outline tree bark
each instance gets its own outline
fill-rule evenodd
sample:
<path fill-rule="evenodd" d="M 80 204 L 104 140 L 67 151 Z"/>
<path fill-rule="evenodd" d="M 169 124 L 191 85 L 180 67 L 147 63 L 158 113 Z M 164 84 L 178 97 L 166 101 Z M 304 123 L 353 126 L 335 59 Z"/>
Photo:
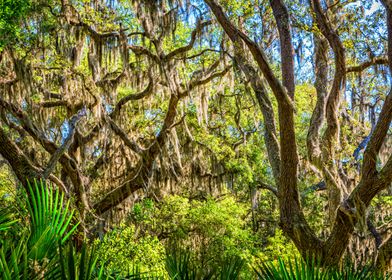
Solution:
<path fill-rule="evenodd" d="M 14 142 L 10 140 L 6 133 L 4 129 L 0 127 L 0 153 L 9 163 L 11 165 L 12 169 L 19 180 L 25 187 L 27 182 L 28 181 L 32 182 L 36 179 L 40 178 L 41 174 L 40 170 L 32 164 L 32 163 L 18 146 Z"/>
<path fill-rule="evenodd" d="M 294 112 L 293 102 L 294 98 L 294 72 L 289 16 L 283 1 L 277 0 L 270 1 L 278 28 L 281 45 L 281 53 L 283 86 L 271 70 L 263 50 L 243 32 L 233 25 L 223 11 L 222 7 L 214 0 L 205 0 L 221 26 L 235 44 L 235 36 L 241 37 L 267 81 L 278 102 L 280 134 L 280 175 L 277 179 L 278 198 L 280 206 L 281 226 L 283 230 L 293 241 L 303 256 L 312 256 L 318 258 L 326 266 L 334 266 L 338 264 L 347 247 L 356 224 L 366 219 L 366 210 L 374 196 L 389 185 L 392 179 L 392 156 L 379 173 L 375 168 L 378 151 L 391 123 L 392 113 L 392 93 L 388 95 L 384 103 L 375 131 L 370 140 L 371 145 L 367 147 L 364 162 L 365 170 L 371 170 L 363 175 L 361 180 L 352 193 L 345 200 L 339 193 L 344 190 L 339 177 L 336 161 L 337 142 L 339 138 L 339 110 L 341 96 L 345 88 L 346 79 L 345 52 L 339 37 L 325 16 L 318 0 L 310 1 L 315 12 L 317 24 L 333 49 L 335 56 L 335 73 L 331 91 L 326 98 L 326 88 L 319 90 L 320 100 L 319 111 L 314 115 L 317 120 L 313 120 L 315 130 L 311 132 L 308 138 L 310 146 L 314 146 L 311 140 L 316 134 L 322 112 L 323 102 L 326 102 L 327 129 L 323 136 L 322 149 L 323 164 L 328 163 L 323 170 L 327 183 L 335 187 L 331 192 L 334 197 L 330 196 L 331 206 L 333 210 L 333 227 L 330 235 L 325 242 L 318 239 L 305 220 L 298 197 L 297 178 L 298 159 L 297 155 L 293 120 Z M 388 12 L 389 48 L 388 54 L 392 54 L 391 16 Z M 320 73 L 319 79 L 325 81 L 327 73 Z M 326 51 L 324 42 L 324 55 Z M 391 64 L 392 58 L 388 58 Z"/>
<path fill-rule="evenodd" d="M 280 173 L 279 178 L 274 178 L 277 182 L 279 203 L 280 207 L 280 224 L 284 232 L 288 234 L 303 255 L 311 255 L 320 249 L 322 243 L 315 235 L 307 223 L 303 214 L 300 203 L 297 182 L 298 157 L 295 137 L 294 122 L 294 92 L 295 88 L 294 73 L 294 64 L 290 25 L 288 21 L 288 12 L 282 1 L 271 1 L 274 11 L 274 15 L 278 25 L 280 38 L 281 42 L 285 43 L 281 48 L 283 84 L 277 78 L 273 72 L 262 49 L 244 33 L 232 24 L 223 11 L 222 7 L 214 0 L 205 0 L 205 1 L 228 36 L 233 41 L 233 33 L 241 38 L 254 58 L 267 81 L 278 102 L 278 108 L 280 131 Z"/>
<path fill-rule="evenodd" d="M 390 272 L 392 269 L 392 239 L 391 237 L 384 241 L 381 245 L 378 252 L 376 260 L 376 267 L 379 271 L 386 272 Z"/>

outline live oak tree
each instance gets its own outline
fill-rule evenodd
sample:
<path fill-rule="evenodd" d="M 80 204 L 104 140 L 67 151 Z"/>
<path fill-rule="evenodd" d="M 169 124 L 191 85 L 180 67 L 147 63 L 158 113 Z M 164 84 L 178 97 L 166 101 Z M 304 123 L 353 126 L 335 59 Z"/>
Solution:
<path fill-rule="evenodd" d="M 205 85 L 226 75 L 231 67 L 217 55 L 205 57 L 206 51 L 199 51 L 187 56 L 194 46 L 208 46 L 209 42 L 201 39 L 211 22 L 198 17 L 192 25 L 182 25 L 180 32 L 176 32 L 178 18 L 184 9 L 165 3 L 131 3 L 124 5 L 124 15 L 100 2 L 79 2 L 75 5 L 67 1 L 57 2 L 32 2 L 38 13 L 32 12 L 28 21 L 23 22 L 23 28 L 37 28 L 26 40 L 30 46 L 13 47 L 12 43 L 18 42 L 18 38 L 2 47 L 1 57 L 3 76 L 1 82 L 1 102 L 2 122 L 12 131 L 1 128 L 1 154 L 11 165 L 15 174 L 22 183 L 41 178 L 50 180 L 74 197 L 83 217 L 87 211 L 99 215 L 114 208 L 136 191 L 148 187 L 158 155 L 170 147 L 170 166 L 181 166 L 176 128 L 184 119 L 186 112 L 179 114 L 179 104 L 186 104 L 193 93 Z M 143 118 L 150 118 L 150 128 L 141 133 L 128 130 L 137 127 L 140 120 L 132 120 L 132 110 L 140 111 Z M 91 188 L 94 184 L 102 187 L 110 185 L 110 189 L 101 193 L 99 199 L 91 200 Z M 13 130 L 22 138 L 12 141 Z M 138 102 L 131 110 L 126 109 L 131 102 Z M 177 41 L 167 47 L 168 42 L 177 37 Z"/>
<path fill-rule="evenodd" d="M 278 199 L 281 228 L 292 240 L 302 255 L 320 258 L 324 265 L 337 265 L 357 231 L 370 230 L 377 240 L 379 268 L 386 269 L 392 257 L 392 239 L 383 239 L 371 222 L 368 212 L 372 200 L 391 185 L 392 177 L 391 147 L 389 138 L 392 116 L 391 72 L 392 68 L 392 2 L 384 0 L 382 7 L 377 7 L 376 1 L 358 1 L 354 3 L 338 1 L 216 1 L 161 1 L 44 0 L 38 1 L 16 1 L 5 9 L 7 17 L 0 24 L 3 38 L 0 42 L 0 154 L 9 164 L 20 182 L 41 178 L 52 182 L 74 199 L 87 232 L 93 233 L 95 224 L 127 209 L 126 205 L 144 195 L 158 200 L 168 190 L 183 188 L 193 195 L 193 186 L 205 186 L 212 194 L 224 184 L 236 192 L 236 185 L 249 184 L 253 211 L 258 205 L 258 190 L 270 190 Z M 318 236 L 305 214 L 302 198 L 308 191 L 325 190 L 327 197 L 326 236 Z M 315 93 L 308 96 L 309 100 L 299 94 L 299 84 L 308 84 L 313 79 Z M 308 119 L 299 114 L 308 100 L 314 106 Z M 304 190 L 303 185 L 310 179 L 320 181 Z M 375 7 L 377 11 L 370 20 L 366 13 Z M 306 132 L 300 122 L 306 119 Z M 352 151 L 348 149 L 350 141 L 354 142 Z M 15 16 L 9 18 L 11 9 Z M 248 152 L 250 142 L 253 150 Z"/>
<path fill-rule="evenodd" d="M 293 40 L 289 12 L 283 0 L 270 1 L 279 34 L 281 79 L 274 73 L 263 49 L 239 27 L 234 25 L 217 2 L 212 0 L 205 0 L 219 23 L 233 42 L 234 48 L 241 52 L 244 45 L 252 56 L 278 103 L 279 140 L 275 140 L 277 133 L 273 125 L 266 126 L 266 139 L 272 134 L 275 141 L 266 141 L 268 149 L 275 157 L 270 156 L 270 164 L 275 167 L 274 175 L 280 208 L 280 224 L 284 232 L 289 235 L 304 256 L 316 256 L 327 265 L 336 265 L 345 251 L 356 225 L 366 219 L 366 209 L 377 194 L 391 184 L 392 174 L 392 156 L 380 169 L 377 165 L 379 152 L 390 127 L 392 116 L 392 93 L 387 93 L 377 123 L 372 131 L 365 149 L 361 168 L 360 180 L 352 190 L 348 186 L 345 172 L 341 172 L 339 155 L 340 129 L 339 115 L 341 110 L 340 106 L 346 89 L 346 78 L 348 70 L 346 59 L 346 52 L 338 33 L 322 4 L 317 0 L 309 2 L 309 11 L 313 17 L 315 27 L 316 67 L 317 104 L 312 116 L 307 142 L 308 146 L 309 160 L 320 171 L 329 194 L 329 202 L 330 218 L 333 222 L 330 235 L 324 240 L 318 238 L 305 219 L 301 205 L 298 187 L 298 171 L 299 163 L 297 149 L 294 119 L 295 109 L 295 77 Z M 362 66 L 388 61 L 392 70 L 392 36 L 391 3 L 384 1 L 388 31 L 388 59 L 374 59 Z M 332 49 L 334 57 L 334 72 L 332 85 L 328 86 L 326 53 L 328 48 Z M 382 246 L 379 261 L 380 265 L 387 263 L 384 248 L 390 247 L 388 239 Z M 327 122 L 325 131 L 320 136 L 320 132 L 323 122 Z M 257 73 L 248 74 L 251 78 L 261 80 Z M 248 59 L 238 59 L 245 69 Z M 268 101 L 261 108 L 265 117 Z M 265 121 L 273 123 L 275 119 L 268 117 Z M 261 86 L 254 84 L 254 92 Z"/>

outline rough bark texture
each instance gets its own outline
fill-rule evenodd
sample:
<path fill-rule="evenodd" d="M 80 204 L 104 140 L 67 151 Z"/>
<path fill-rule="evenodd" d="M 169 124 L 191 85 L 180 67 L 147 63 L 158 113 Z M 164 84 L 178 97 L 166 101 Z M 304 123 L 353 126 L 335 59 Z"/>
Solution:
<path fill-rule="evenodd" d="M 392 239 L 390 238 L 389 238 L 380 246 L 376 261 L 376 268 L 381 271 L 387 271 L 391 269 L 392 265 Z"/>
<path fill-rule="evenodd" d="M 262 49 L 246 35 L 232 24 L 224 13 L 222 8 L 216 1 L 210 0 L 206 0 L 217 20 L 229 37 L 236 33 L 245 43 L 266 79 L 278 102 L 278 108 L 280 131 L 280 158 L 281 158 L 279 178 L 274 178 L 278 183 L 278 195 L 280 207 L 280 214 L 281 226 L 286 233 L 290 236 L 296 245 L 304 255 L 311 254 L 321 246 L 321 242 L 315 235 L 310 228 L 305 219 L 300 204 L 297 183 L 297 177 L 298 159 L 295 136 L 294 125 L 294 107 L 293 103 L 295 86 L 293 62 L 293 49 L 291 41 L 291 32 L 288 20 L 288 12 L 282 1 L 271 1 L 274 11 L 274 15 L 279 27 L 280 40 L 286 44 L 281 48 L 282 64 L 283 85 L 274 74 L 270 66 Z"/>
<path fill-rule="evenodd" d="M 316 43 L 316 83 L 318 98 L 318 102 L 312 118 L 308 139 L 309 157 L 322 171 L 327 185 L 330 191 L 329 197 L 332 228 L 330 235 L 325 242 L 318 239 L 308 225 L 304 217 L 299 201 L 297 184 L 298 176 L 297 172 L 298 162 L 293 122 L 294 79 L 293 56 L 289 16 L 283 1 L 270 1 L 278 28 L 281 46 L 281 65 L 283 84 L 278 80 L 272 71 L 261 48 L 230 21 L 223 11 L 222 7 L 214 0 L 205 0 L 219 23 L 233 42 L 237 42 L 237 36 L 242 39 L 265 77 L 278 102 L 280 134 L 280 177 L 276 178 L 282 229 L 293 241 L 303 256 L 313 255 L 321 259 L 323 265 L 337 265 L 346 249 L 356 224 L 366 218 L 366 210 L 374 196 L 390 184 L 392 177 L 392 158 L 387 162 L 382 170 L 378 173 L 375 167 L 378 153 L 385 137 L 391 122 L 392 107 L 391 94 L 387 96 L 377 124 L 366 149 L 363 167 L 364 172 L 361 181 L 352 192 L 348 195 L 339 174 L 336 155 L 339 141 L 339 117 L 341 96 L 345 89 L 346 79 L 346 72 L 345 51 L 338 35 L 325 15 L 318 0 L 310 1 L 312 7 L 315 13 L 315 19 L 319 28 L 326 39 L 319 39 Z M 335 55 L 335 72 L 331 90 L 328 95 L 326 89 L 327 73 L 326 69 L 327 63 L 327 40 Z M 326 111 L 327 128 L 323 136 L 323 141 L 320 145 L 317 141 L 320 129 L 323 122 L 324 106 Z M 392 53 L 391 15 L 388 11 L 389 48 L 388 55 Z M 388 57 L 390 64 L 392 57 Z"/>
<path fill-rule="evenodd" d="M 338 168 L 336 161 L 337 152 L 339 149 L 339 134 L 340 126 L 339 122 L 340 106 L 341 97 L 345 90 L 346 84 L 345 52 L 339 36 L 323 11 L 319 0 L 313 0 L 311 3 L 315 16 L 315 20 L 319 29 L 328 42 L 334 52 L 335 70 L 332 87 L 328 96 L 326 106 L 326 117 L 327 127 L 323 136 L 322 149 L 322 159 L 323 165 L 322 169 L 327 186 L 329 199 L 329 219 L 332 226 L 335 217 L 336 210 L 341 202 L 347 195 L 347 190 L 339 175 Z"/>
<path fill-rule="evenodd" d="M 40 173 L 38 168 L 33 166 L 31 162 L 23 153 L 14 142 L 10 140 L 6 132 L 0 126 L 0 153 L 10 164 L 13 170 L 18 178 L 20 182 L 25 183 L 28 179 L 31 183 L 35 179 L 40 177 Z"/>
<path fill-rule="evenodd" d="M 311 163 L 315 165 L 320 170 L 322 170 L 322 165 L 320 141 L 320 131 L 325 121 L 326 101 L 328 97 L 328 92 L 327 88 L 328 82 L 328 44 L 327 40 L 316 35 L 314 35 L 315 65 L 315 85 L 317 96 L 317 100 L 310 122 L 307 138 L 308 157 Z"/>

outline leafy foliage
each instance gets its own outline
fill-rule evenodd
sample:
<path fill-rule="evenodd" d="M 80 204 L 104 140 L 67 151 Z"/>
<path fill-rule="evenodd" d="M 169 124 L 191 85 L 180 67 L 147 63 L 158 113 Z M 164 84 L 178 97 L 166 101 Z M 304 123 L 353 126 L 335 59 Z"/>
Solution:
<path fill-rule="evenodd" d="M 141 273 L 150 272 L 159 275 L 165 275 L 165 250 L 163 246 L 156 237 L 148 235 L 140 235 L 134 226 L 126 226 L 123 224 L 109 232 L 105 235 L 102 241 L 97 240 L 95 244 L 98 248 L 97 253 L 101 262 L 105 264 L 110 270 L 126 275 L 131 272 L 137 267 Z"/>
<path fill-rule="evenodd" d="M 0 254 L 1 258 L 0 267 L 0 274 L 2 279 L 33 279 L 40 278 L 48 272 L 58 256 L 58 249 L 69 240 L 71 234 L 75 231 L 78 224 L 72 226 L 71 224 L 74 211 L 69 209 L 69 202 L 64 205 L 64 196 L 59 190 L 55 190 L 49 185 L 43 182 L 36 181 L 32 184 L 28 184 L 29 192 L 23 190 L 21 198 L 18 203 L 19 212 L 23 214 L 25 210 L 28 217 L 20 217 L 19 220 L 12 220 L 7 208 L 0 210 L 0 220 L 6 221 L 3 225 L 7 235 L 1 242 Z M 18 228 L 14 230 L 13 227 Z"/>
<path fill-rule="evenodd" d="M 63 245 L 76 229 L 78 225 L 78 222 L 72 227 L 70 227 L 74 213 L 74 210 L 69 209 L 70 202 L 64 203 L 64 193 L 62 193 L 58 190 L 53 190 L 49 184 L 34 182 L 33 186 L 28 182 L 29 192 L 25 192 L 25 203 L 29 212 L 30 224 L 29 251 L 31 259 L 42 259 L 54 252 L 59 243 Z"/>
<path fill-rule="evenodd" d="M 2 133 L 0 167 L 0 271 L 5 279 L 61 278 L 66 279 L 108 278 L 167 277 L 182 279 L 216 278 L 223 279 L 252 279 L 254 272 L 251 267 L 260 260 L 268 263 L 279 257 L 299 260 L 299 251 L 279 227 L 291 217 L 282 218 L 281 190 L 280 181 L 297 182 L 287 194 L 299 195 L 300 217 L 322 244 L 331 231 L 331 222 L 326 214 L 331 211 L 331 186 L 319 192 L 313 187 L 322 181 L 339 185 L 350 193 L 361 180 L 362 148 L 357 159 L 353 154 L 362 140 L 373 132 L 392 79 L 384 58 L 387 53 L 385 10 L 377 0 L 339 1 L 324 8 L 326 17 L 344 47 L 346 71 L 340 88 L 346 90 L 332 94 L 320 92 L 316 77 L 325 69 L 325 90 L 329 92 L 338 65 L 332 67 L 335 49 L 328 43 L 324 54 L 325 67 L 317 67 L 316 40 L 323 37 L 310 4 L 301 0 L 276 1 L 287 5 L 289 15 L 283 25 L 291 24 L 290 35 L 294 53 L 295 100 L 279 100 L 267 78 L 273 75 L 286 86 L 284 59 L 279 59 L 281 50 L 276 13 L 268 0 L 216 0 L 229 19 L 263 50 L 272 73 L 259 69 L 251 51 L 241 39 L 236 43 L 224 31 L 207 1 L 54 0 L 0 0 L 0 129 Z M 366 211 L 356 205 L 353 212 L 362 214 L 361 225 L 351 232 L 353 244 L 347 245 L 347 258 L 356 261 L 361 254 L 373 260 L 379 249 L 365 224 L 365 218 L 384 236 L 390 235 L 392 211 L 391 188 L 379 192 Z M 54 164 L 50 180 L 66 187 L 70 196 L 43 182 L 34 182 L 23 191 L 15 187 L 27 175 L 41 173 L 69 137 L 72 143 Z M 318 265 L 276 261 L 260 268 L 275 275 L 293 278 L 317 273 Z M 320 141 L 316 146 L 321 158 L 314 162 L 309 154 L 309 130 L 315 108 L 323 96 L 330 100 L 320 110 L 331 110 L 317 127 Z M 287 147 L 300 159 L 289 180 L 280 180 L 273 172 L 272 157 L 284 152 Z M 284 137 L 284 125 L 292 122 L 282 120 L 292 112 L 278 112 L 278 103 L 293 102 L 293 133 L 289 143 L 280 143 L 275 155 L 269 154 L 268 135 L 279 143 Z M 391 144 L 384 141 L 375 172 L 381 170 L 390 156 Z M 328 150 L 324 131 L 337 130 L 332 149 Z M 81 112 L 86 113 L 77 123 L 73 136 L 70 121 Z M 356 271 L 338 271 L 340 277 L 348 277 Z M 359 73 L 348 69 L 367 64 Z M 77 232 L 79 221 L 87 235 Z M 6 141 L 14 150 L 4 149 Z M 267 128 L 270 120 L 274 128 Z"/>
<path fill-rule="evenodd" d="M 1 0 L 0 3 L 0 51 L 8 44 L 12 43 L 20 39 L 23 35 L 22 33 L 21 22 L 28 12 L 31 7 L 31 0 Z"/>
<path fill-rule="evenodd" d="M 324 268 L 316 261 L 314 259 L 307 261 L 297 258 L 285 261 L 283 258 L 278 258 L 278 261 L 263 263 L 254 268 L 259 280 L 287 280 L 298 279 L 305 280 L 309 279 L 316 280 L 332 279 L 336 280 L 341 279 L 353 280 L 380 279 L 390 279 L 386 277 L 367 266 L 356 269 L 350 264 L 346 264 L 342 269 L 328 268 Z"/>
<path fill-rule="evenodd" d="M 217 202 L 210 198 L 202 202 L 188 201 L 176 196 L 169 198 L 160 210 L 149 199 L 135 206 L 132 218 L 140 222 L 139 227 L 125 225 L 107 234 L 102 242 L 97 241 L 95 245 L 84 243 L 78 251 L 71 240 L 78 224 L 72 225 L 73 212 L 60 191 L 43 182 L 36 181 L 28 185 L 29 192 L 22 190 L 22 197 L 19 201 L 20 214 L 27 210 L 26 223 L 20 223 L 21 219 L 10 213 L 10 208 L 0 208 L 0 224 L 1 234 L 6 237 L 0 240 L 0 275 L 2 279 L 60 279 L 64 280 L 113 279 L 162 279 L 185 280 L 212 279 L 220 280 L 253 279 L 254 275 L 247 268 L 251 261 L 251 255 L 244 250 L 249 242 L 246 231 L 239 229 L 245 224 L 240 222 L 243 213 L 229 196 Z M 295 255 L 287 263 L 280 258 L 273 262 L 264 261 L 253 269 L 258 279 L 384 279 L 368 267 L 356 270 L 350 265 L 345 265 L 343 270 L 324 269 L 315 262 L 304 262 Z M 165 242 L 142 232 L 148 230 L 157 230 L 153 218 L 166 219 L 167 227 L 177 227 L 187 231 L 182 233 L 174 231 L 172 236 L 167 236 Z M 201 252 L 199 246 L 193 247 L 188 231 L 193 231 L 193 240 L 201 240 L 205 246 Z M 176 215 L 169 217 L 170 213 L 165 211 L 165 207 L 179 210 Z M 288 255 L 282 248 L 272 252 L 273 255 Z M 272 242 L 276 244 L 281 236 L 277 235 Z M 172 246 L 165 251 L 164 244 Z M 236 251 L 237 246 L 242 246 L 240 251 Z M 216 214 L 226 212 L 221 216 Z"/>

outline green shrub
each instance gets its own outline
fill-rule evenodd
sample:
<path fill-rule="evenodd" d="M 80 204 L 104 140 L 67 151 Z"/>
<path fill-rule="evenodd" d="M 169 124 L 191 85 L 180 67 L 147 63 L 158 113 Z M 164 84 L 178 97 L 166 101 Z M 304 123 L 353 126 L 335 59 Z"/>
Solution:
<path fill-rule="evenodd" d="M 98 246 L 98 253 L 100 262 L 104 263 L 111 270 L 126 274 L 131 271 L 137 266 L 142 273 L 147 272 L 152 272 L 153 274 L 162 276 L 166 274 L 165 267 L 165 251 L 164 247 L 157 238 L 149 235 L 139 236 L 134 225 L 128 226 L 123 224 L 107 233 L 102 241 L 97 240 L 96 243 Z"/>

